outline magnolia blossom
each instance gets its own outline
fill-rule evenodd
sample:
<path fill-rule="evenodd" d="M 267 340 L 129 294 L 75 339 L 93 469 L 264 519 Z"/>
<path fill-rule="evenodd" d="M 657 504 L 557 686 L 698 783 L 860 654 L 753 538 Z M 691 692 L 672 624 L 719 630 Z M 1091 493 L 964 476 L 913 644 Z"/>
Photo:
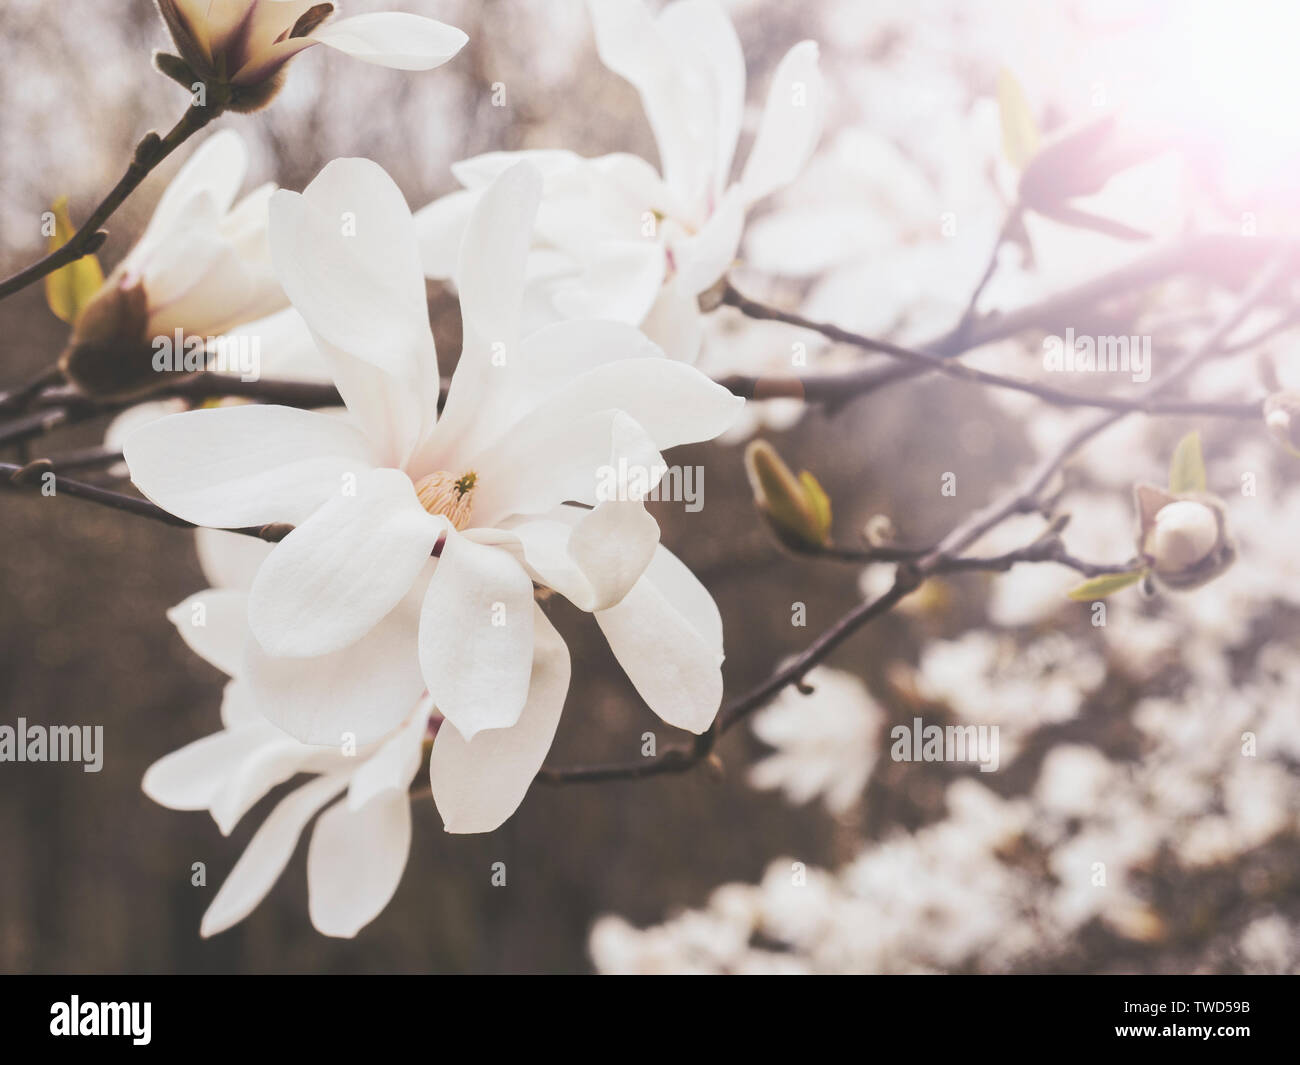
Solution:
<path fill-rule="evenodd" d="M 396 729 L 426 691 L 461 743 L 513 747 L 519 731 L 558 709 L 536 691 L 543 623 L 534 603 L 535 581 L 594 613 L 618 658 L 649 705 L 668 722 L 700 733 L 710 724 L 720 702 L 721 625 L 710 596 L 678 561 L 658 548 L 658 528 L 639 497 L 665 468 L 658 449 L 714 437 L 734 421 L 742 402 L 690 367 L 667 360 L 633 326 L 607 322 L 562 322 L 523 336 L 519 326 L 526 260 L 542 179 L 526 164 L 506 172 L 485 195 L 468 223 L 458 273 L 465 341 L 441 418 L 437 414 L 439 380 L 413 226 L 400 192 L 381 168 L 362 159 L 331 163 L 302 195 L 278 192 L 271 205 L 271 243 L 278 276 L 332 369 L 349 417 L 271 406 L 241 406 L 181 413 L 146 425 L 127 438 L 124 453 L 134 481 L 155 503 L 195 524 L 230 528 L 284 521 L 297 527 L 267 556 L 250 588 L 243 670 L 264 716 L 304 743 L 333 745 L 346 733 L 367 744 Z M 474 809 L 450 816 L 438 801 L 450 830 L 476 831 L 484 819 Z"/>
<path fill-rule="evenodd" d="M 247 145 L 237 133 L 225 129 L 208 138 L 179 171 L 162 196 L 142 237 L 109 278 L 124 290 L 139 285 L 144 291 L 148 313 L 146 336 L 164 335 L 179 327 L 192 334 L 215 335 L 283 308 L 288 301 L 273 273 L 267 231 L 267 207 L 276 186 L 267 182 L 236 201 L 249 164 Z"/>
<path fill-rule="evenodd" d="M 614 154 L 588 160 L 567 151 L 489 153 L 452 166 L 464 189 L 433 203 L 418 215 L 425 269 L 434 279 L 454 276 L 454 247 L 475 201 L 496 176 L 523 157 L 537 165 L 545 177 L 544 198 L 529 268 L 531 310 L 539 321 L 579 317 L 605 317 L 640 325 L 672 357 L 693 361 L 701 343 L 699 296 L 719 281 L 736 256 L 748 208 L 794 179 L 813 151 L 822 129 L 825 96 L 815 42 L 805 41 L 791 49 L 776 68 L 754 144 L 738 181 L 732 183 L 733 158 L 743 119 L 746 73 L 738 36 L 721 6 L 713 0 L 685 0 L 670 4 L 655 18 L 639 0 L 589 0 L 600 60 L 637 87 L 659 149 L 661 172 L 634 155 Z"/>
<path fill-rule="evenodd" d="M 1235 559 L 1236 550 L 1228 535 L 1224 507 L 1220 501 L 1203 493 L 1170 493 L 1150 485 L 1140 484 L 1134 489 L 1139 518 L 1139 548 L 1144 559 L 1161 582 L 1172 588 L 1197 588 L 1222 573 Z"/>
<path fill-rule="evenodd" d="M 144 390 L 161 382 L 151 366 L 157 337 L 171 341 L 178 330 L 186 337 L 209 339 L 282 309 L 288 301 L 272 269 L 267 232 L 267 206 L 276 187 L 265 183 L 235 202 L 248 167 L 248 151 L 242 139 L 233 131 L 222 131 L 208 138 L 184 165 L 163 194 L 142 237 L 112 273 L 75 322 L 65 367 L 75 382 L 94 393 Z"/>
<path fill-rule="evenodd" d="M 440 730 L 441 719 L 426 695 L 412 702 L 391 732 L 357 748 L 346 742 L 334 748 L 302 744 L 271 724 L 259 713 L 253 692 L 241 672 L 242 649 L 248 638 L 247 590 L 271 547 L 258 541 L 211 530 L 199 530 L 200 562 L 213 587 L 192 596 L 167 614 L 191 649 L 230 676 L 221 707 L 222 729 L 162 758 L 145 773 L 143 788 L 152 800 L 175 810 L 207 809 L 226 836 L 269 791 L 300 773 L 314 776 L 281 799 L 254 836 L 202 919 L 202 935 L 213 936 L 243 919 L 267 894 L 287 864 L 306 825 L 323 808 L 308 851 L 309 914 L 316 929 L 328 935 L 352 937 L 386 906 L 402 877 L 411 841 L 409 787 L 420 767 L 425 746 L 432 742 L 431 781 L 441 804 L 449 810 L 466 810 L 481 819 L 503 820 L 517 806 L 549 745 L 569 681 L 569 660 L 563 642 L 540 614 L 533 695 L 548 712 L 510 731 L 509 742 L 465 744 L 452 730 Z"/>
<path fill-rule="evenodd" d="M 352 936 L 382 910 L 395 890 L 406 862 L 412 830 L 407 790 L 418 768 L 430 713 L 427 700 L 407 707 L 405 720 L 390 735 L 354 750 L 309 746 L 291 738 L 261 717 L 248 685 L 239 679 L 241 649 L 247 637 L 247 581 L 269 546 L 249 539 L 246 546 L 216 539 L 240 540 L 229 533 L 210 534 L 200 557 L 215 560 L 204 566 L 216 586 L 188 598 L 167 614 L 191 649 L 230 676 L 221 707 L 222 729 L 169 754 L 150 767 L 143 780 L 144 792 L 161 805 L 180 810 L 208 810 L 224 835 L 231 832 L 247 812 L 275 787 L 301 772 L 314 778 L 282 798 L 261 826 L 205 913 L 200 931 L 207 937 L 241 921 L 267 894 L 287 864 L 307 823 L 324 807 L 347 794 L 322 815 L 314 831 L 308 857 L 309 908 L 313 924 L 324 934 Z M 222 585 L 232 572 L 236 585 Z"/>
<path fill-rule="evenodd" d="M 374 13 L 328 22 L 337 5 L 306 0 L 158 0 L 158 5 L 184 65 L 177 65 L 174 57 L 160 57 L 160 66 L 170 75 L 183 81 L 191 77 L 210 86 L 228 88 L 231 98 L 219 102 L 236 110 L 252 110 L 264 105 L 275 94 L 285 64 L 303 50 L 320 43 L 367 62 L 405 70 L 430 70 L 453 58 L 468 40 L 461 30 L 421 16 L 399 13 Z"/>

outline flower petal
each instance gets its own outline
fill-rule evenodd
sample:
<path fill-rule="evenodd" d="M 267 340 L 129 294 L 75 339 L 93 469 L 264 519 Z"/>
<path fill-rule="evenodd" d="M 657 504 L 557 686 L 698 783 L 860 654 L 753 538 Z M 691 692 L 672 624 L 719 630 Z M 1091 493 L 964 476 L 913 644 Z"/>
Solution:
<path fill-rule="evenodd" d="M 142 783 L 143 792 L 156 803 L 174 810 L 207 810 L 237 768 L 266 741 L 266 730 L 256 727 L 228 729 L 206 736 L 164 756 L 146 770 Z"/>
<path fill-rule="evenodd" d="M 426 698 L 402 728 L 382 743 L 376 751 L 365 759 L 353 775 L 347 798 L 348 810 L 359 810 L 376 797 L 387 791 L 399 791 L 404 797 L 419 767 L 423 743 L 428 733 L 428 721 L 433 708 L 432 701 Z"/>
<path fill-rule="evenodd" d="M 513 430 L 477 458 L 474 465 L 479 475 L 474 502 L 474 522 L 480 526 L 493 526 L 510 515 L 544 513 L 565 502 L 598 503 L 610 469 L 638 470 L 645 475 L 648 490 L 667 468 L 653 441 L 633 418 L 619 410 L 607 409 L 592 413 L 558 402 L 522 419 Z"/>
<path fill-rule="evenodd" d="M 207 196 L 217 218 L 231 207 L 244 179 L 248 163 L 248 151 L 244 141 L 235 131 L 226 129 L 207 137 L 177 173 L 161 197 L 143 236 L 124 261 L 129 271 L 160 240 L 172 232 L 180 220 L 191 213 L 193 201 Z"/>
<path fill-rule="evenodd" d="M 428 318 L 423 275 L 413 221 L 400 190 L 381 167 L 365 159 L 342 159 L 331 162 L 301 195 L 281 190 L 271 199 L 269 241 L 276 272 L 291 302 L 306 322 L 330 367 L 345 402 L 377 445 L 377 456 L 384 465 L 401 465 L 427 426 L 435 420 L 439 384 L 435 349 Z"/>
<path fill-rule="evenodd" d="M 224 688 L 220 712 L 223 727 L 229 730 L 255 722 L 266 722 L 257 707 L 256 701 L 249 685 L 239 677 L 229 680 Z"/>
<path fill-rule="evenodd" d="M 547 519 L 528 521 L 510 527 L 521 544 L 525 562 L 541 582 L 568 598 L 577 607 L 588 612 L 605 609 L 619 602 L 636 583 L 655 554 L 659 539 L 659 526 L 639 501 L 605 501 L 590 511 L 562 507 L 577 519 L 562 521 Z"/>
<path fill-rule="evenodd" d="M 249 595 L 249 620 L 253 634 L 267 654 L 283 657 L 321 656 L 355 643 L 400 603 L 426 564 L 446 522 L 427 513 L 420 504 L 410 478 L 399 470 L 377 469 L 358 477 L 353 495 L 337 494 L 288 536 L 273 551 L 260 568 Z"/>
<path fill-rule="evenodd" d="M 450 529 L 425 598 L 420 622 L 419 657 L 427 688 L 439 711 L 468 740 L 482 729 L 508 727 L 517 721 L 527 698 L 533 648 L 533 587 L 526 571 L 507 551 L 478 544 Z"/>
<path fill-rule="evenodd" d="M 257 570 L 274 547 L 271 543 L 252 537 L 217 529 L 202 527 L 195 531 L 195 542 L 200 568 L 211 586 L 217 589 L 231 589 L 246 592 L 251 588 Z"/>
<path fill-rule="evenodd" d="M 686 567 L 662 547 L 642 578 L 619 604 L 594 615 L 620 665 L 650 708 L 668 724 L 698 734 L 711 726 L 722 700 L 720 621 L 715 624 L 716 608 L 708 594 Z"/>
<path fill-rule="evenodd" d="M 795 45 L 781 61 L 774 74 L 762 120 L 744 169 L 741 182 L 747 203 L 751 204 L 793 181 L 811 156 L 821 135 L 825 109 L 825 87 L 818 65 L 818 45 L 810 40 Z"/>
<path fill-rule="evenodd" d="M 244 727 L 261 732 L 262 741 L 234 770 L 210 804 L 210 813 L 223 835 L 229 835 L 244 815 L 274 788 L 301 772 L 317 772 L 336 767 L 342 759 L 336 751 L 308 746 L 288 737 L 264 719 Z"/>
<path fill-rule="evenodd" d="M 315 826 L 309 847 L 307 861 L 309 915 L 316 930 L 326 935 L 351 939 L 383 910 L 395 892 L 406 866 L 411 840 L 410 799 L 405 791 L 379 795 L 357 811 L 340 802 L 326 810 Z"/>
<path fill-rule="evenodd" d="M 325 24 L 309 35 L 314 40 L 366 62 L 403 70 L 427 70 L 440 66 L 455 56 L 468 41 L 467 35 L 459 29 L 425 17 L 403 13 L 373 13 L 354 16 Z"/>
<path fill-rule="evenodd" d="M 707 77 L 682 60 L 682 42 L 671 39 L 640 0 L 589 0 L 597 51 L 603 64 L 637 88 L 659 150 L 661 167 L 667 184 L 679 198 L 689 203 L 706 195 L 711 179 L 717 144 L 712 123 L 701 112 L 700 100 L 712 101 L 712 88 Z"/>
<path fill-rule="evenodd" d="M 439 432 L 455 438 L 482 417 L 481 403 L 490 395 L 488 385 L 503 356 L 509 366 L 517 341 L 529 250 L 542 187 L 541 175 L 530 163 L 513 165 L 483 191 L 469 218 L 460 250 L 456 275 L 464 328 L 463 349 L 442 419 L 449 426 Z"/>
<path fill-rule="evenodd" d="M 430 761 L 430 781 L 434 799 L 448 833 L 492 832 L 516 810 L 549 752 L 564 704 L 570 679 L 571 666 L 568 649 L 540 608 L 534 608 L 535 646 L 527 702 L 515 726 L 481 731 L 469 742 L 455 729 L 443 727 L 438 731 Z"/>
<path fill-rule="evenodd" d="M 689 44 L 696 67 L 708 86 L 707 98 L 714 107 L 714 146 L 713 173 L 716 183 L 712 192 L 721 195 L 723 182 L 729 177 L 743 116 L 746 79 L 744 55 L 735 29 L 721 4 L 713 2 L 670 3 L 660 14 L 660 25 L 669 37 Z"/>
<path fill-rule="evenodd" d="M 671 278 L 663 287 L 641 326 L 646 335 L 672 359 L 690 364 L 698 358 L 704 335 L 703 318 L 699 305 L 698 293 L 691 290 L 682 275 L 678 274 Z"/>
<path fill-rule="evenodd" d="M 673 250 L 678 264 L 680 283 L 687 291 L 698 295 L 711 287 L 730 269 L 740 244 L 745 220 L 744 194 L 740 186 L 733 186 L 725 195 L 703 228 L 696 234 L 673 245 Z"/>
<path fill-rule="evenodd" d="M 239 670 L 248 629 L 247 618 L 247 592 L 227 589 L 209 589 L 192 595 L 167 611 L 167 616 L 189 648 L 200 657 L 229 676 L 234 676 Z"/>
<path fill-rule="evenodd" d="M 415 213 L 414 220 L 421 253 L 422 267 L 427 277 L 439 280 L 449 280 L 454 277 L 465 230 L 473 207 L 479 198 L 476 190 L 460 189 L 441 197 Z"/>
<path fill-rule="evenodd" d="M 280 521 L 299 523 L 339 490 L 345 474 L 358 474 L 371 466 L 366 439 L 339 417 L 273 405 L 244 405 L 186 412 L 166 417 L 137 428 L 124 442 L 123 453 L 133 481 L 147 497 L 167 511 L 194 524 L 228 528 L 257 525 Z"/>
<path fill-rule="evenodd" d="M 266 720 L 303 743 L 338 749 L 350 740 L 359 748 L 385 737 L 412 713 L 426 688 L 419 666 L 417 635 L 423 588 L 418 580 L 403 603 L 355 643 L 331 654 L 310 658 L 278 658 L 267 655 L 253 638 L 246 647 L 243 674 Z"/>
<path fill-rule="evenodd" d="M 685 363 L 654 358 L 629 358 L 600 364 L 552 392 L 529 414 L 515 421 L 507 433 L 472 462 L 481 476 L 475 502 L 476 521 L 493 524 L 495 514 L 536 512 L 568 500 L 595 502 L 590 489 L 607 461 L 617 465 L 618 455 L 610 457 L 600 436 L 602 426 L 612 421 L 609 411 L 620 412 L 624 424 L 634 423 L 647 444 L 634 461 L 660 461 L 653 452 L 714 438 L 735 423 L 745 402 Z M 568 495 L 556 495 L 550 486 L 563 481 Z"/>
<path fill-rule="evenodd" d="M 286 866 L 304 827 L 320 808 L 343 790 L 347 782 L 346 773 L 319 778 L 292 792 L 277 805 L 254 836 L 205 913 L 201 926 L 201 935 L 206 938 L 225 930 L 242 920 L 262 901 Z"/>

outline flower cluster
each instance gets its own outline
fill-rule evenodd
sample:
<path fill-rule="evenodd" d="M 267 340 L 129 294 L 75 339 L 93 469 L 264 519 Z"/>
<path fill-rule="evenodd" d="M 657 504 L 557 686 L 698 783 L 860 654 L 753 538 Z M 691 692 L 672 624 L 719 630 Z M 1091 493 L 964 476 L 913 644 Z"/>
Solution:
<path fill-rule="evenodd" d="M 352 936 L 384 907 L 400 879 L 412 833 L 407 791 L 426 752 L 432 796 L 448 832 L 491 832 L 517 808 L 548 752 L 570 684 L 570 654 L 541 604 L 554 593 L 592 615 L 641 698 L 669 725 L 702 734 L 722 703 L 722 623 L 710 593 L 664 545 L 645 498 L 665 472 L 664 450 L 717 437 L 735 424 L 744 402 L 690 366 L 691 348 L 670 339 L 697 330 L 698 299 L 735 257 L 745 207 L 792 177 L 818 138 L 822 98 L 814 44 L 797 45 L 778 70 L 757 140 L 740 181 L 728 183 L 743 101 L 744 67 L 734 29 L 714 3 L 676 4 L 654 23 L 640 4 L 592 3 L 601 58 L 640 88 L 665 161 L 663 179 L 631 156 L 587 161 L 560 153 L 518 153 L 463 163 L 474 189 L 414 216 L 385 170 L 364 159 L 336 159 L 301 194 L 264 187 L 229 211 L 244 170 L 244 150 L 232 133 L 213 136 L 172 184 L 146 234 L 94 302 L 138 311 L 127 327 L 114 317 L 113 346 L 168 330 L 258 330 L 282 338 L 277 364 L 310 364 L 337 389 L 342 407 L 316 410 L 242 402 L 187 410 L 156 403 L 113 430 L 135 486 L 162 509 L 197 526 L 211 588 L 178 605 L 169 616 L 189 646 L 229 676 L 220 731 L 164 758 L 147 773 L 144 788 L 160 804 L 208 810 L 225 833 L 266 793 L 300 772 L 313 776 L 274 808 L 212 904 L 202 930 L 211 935 L 242 919 L 270 889 L 306 825 L 323 808 L 308 857 L 311 920 L 323 933 Z M 206 7 L 166 0 L 160 5 L 186 65 L 246 107 L 259 102 L 285 61 L 316 41 L 396 66 L 429 66 L 459 48 L 454 32 L 373 15 L 322 25 L 333 6 L 266 1 Z M 464 342 L 448 384 L 440 370 L 425 298 L 425 276 L 436 261 L 458 290 Z M 592 256 L 565 263 L 563 285 L 541 266 L 557 232 L 572 235 Z M 280 528 L 274 546 L 224 532 Z M 87 366 L 92 337 L 77 336 L 72 349 Z M 646 211 L 658 220 L 646 237 L 636 230 Z M 683 316 L 671 330 L 656 329 L 670 311 Z"/>
<path fill-rule="evenodd" d="M 112 415 L 101 449 L 7 465 L 6 488 L 53 487 L 195 532 L 207 585 L 167 613 L 182 642 L 226 677 L 219 728 L 154 762 L 142 788 L 159 805 L 209 813 L 224 835 L 267 811 L 202 919 L 204 937 L 232 928 L 270 893 L 305 835 L 310 922 L 326 936 L 357 936 L 394 898 L 413 846 L 412 788 L 429 796 L 447 833 L 493 833 L 524 804 L 533 781 L 638 777 L 719 763 L 718 738 L 745 721 L 767 753 L 735 781 L 832 814 L 837 869 L 820 853 L 776 859 L 759 885 L 725 884 L 703 907 L 642 931 L 613 916 L 595 926 L 590 951 L 603 971 L 1006 971 L 1061 962 L 1099 938 L 1135 948 L 1185 941 L 1200 874 L 1295 844 L 1297 730 L 1285 711 L 1300 683 L 1282 636 L 1294 626 L 1296 558 L 1263 529 L 1300 515 L 1300 489 L 1276 488 L 1269 509 L 1253 506 L 1260 484 L 1300 453 L 1300 392 L 1263 350 L 1248 394 L 1226 358 L 1285 333 L 1290 259 L 1233 241 L 1232 270 L 1197 245 L 1130 262 L 1115 250 L 1217 215 L 1219 188 L 1181 197 L 1161 140 L 1137 138 L 1107 114 L 1040 134 L 1027 93 L 1005 69 L 976 94 L 947 58 L 972 30 L 964 17 L 935 20 L 934 120 L 876 88 L 927 55 L 898 46 L 897 14 L 846 4 L 816 34 L 873 62 L 831 70 L 854 89 L 835 105 L 844 123 L 818 152 L 829 107 L 818 44 L 782 29 L 763 78 L 754 80 L 721 0 L 584 0 L 602 83 L 640 101 L 627 137 L 653 151 L 586 155 L 546 141 L 545 127 L 440 170 L 408 128 L 386 162 L 338 157 L 289 189 L 267 183 L 241 196 L 251 152 L 232 129 L 212 133 L 179 169 L 136 244 L 106 276 L 96 258 L 108 219 L 172 152 L 223 114 L 258 111 L 278 94 L 292 58 L 316 44 L 399 71 L 432 70 L 468 43 L 462 31 L 410 13 L 342 14 L 313 0 L 155 0 L 174 47 L 154 62 L 192 97 L 173 131 L 141 140 L 124 176 L 78 230 L 58 199 L 45 258 L 0 284 L 0 299 L 44 277 L 49 308 L 71 328 L 58 368 L 0 397 L 5 442 L 25 445 L 47 425 Z M 860 600 L 790 650 L 749 626 L 763 678 L 724 704 L 722 616 L 658 505 L 678 487 L 702 505 L 702 483 L 671 464 L 675 447 L 745 441 L 723 485 L 754 530 L 684 550 L 701 576 L 782 547 L 799 567 L 857 565 L 858 582 L 827 576 L 822 590 Z M 574 736 L 597 732 L 578 627 L 596 631 L 646 709 L 687 737 L 597 766 L 545 766 L 565 712 Z M 1029 334 L 1112 319 L 1159 335 L 1154 371 L 1096 392 L 1023 374 Z M 1297 964 L 1269 942 L 1292 927 L 1260 917 L 1211 948 L 1261 967 Z M 840 417 L 855 401 L 924 374 L 921 409 L 884 401 L 866 419 Z M 1174 446 L 1165 488 L 1144 467 L 1174 441 L 1137 416 L 1201 415 Z M 908 618 L 858 662 L 832 654 L 894 610 Z M 876 499 L 874 475 L 905 459 L 924 474 Z M 933 529 L 904 511 L 935 489 L 941 509 L 962 514 Z M 1024 448 L 1006 452 L 987 419 L 999 410 L 1024 425 Z M 1185 315 L 1173 296 L 1205 282 L 1208 315 Z M 412 202 L 403 174 L 420 171 L 443 196 Z M 1124 359 L 1147 336 L 1091 338 Z M 986 389 L 987 402 L 948 404 L 948 386 Z M 103 488 L 102 471 L 129 479 L 143 497 Z M 1172 869 L 1191 902 L 1152 887 Z M 808 625 L 810 597 L 799 591 L 788 624 Z M 858 462 L 814 451 L 833 435 Z M 1013 484 L 999 484 L 1002 461 L 1027 467 Z M 1116 272 L 1072 276 L 1100 255 Z M 954 292 L 931 281 L 940 269 L 965 279 Z M 226 363 L 248 340 L 256 363 Z M 750 439 L 797 426 L 799 440 Z"/>

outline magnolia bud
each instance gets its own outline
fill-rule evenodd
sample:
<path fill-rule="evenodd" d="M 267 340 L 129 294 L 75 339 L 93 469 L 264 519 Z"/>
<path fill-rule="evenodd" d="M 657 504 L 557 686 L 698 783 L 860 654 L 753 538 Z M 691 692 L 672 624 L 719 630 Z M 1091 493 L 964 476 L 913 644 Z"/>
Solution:
<path fill-rule="evenodd" d="M 1264 404 L 1264 415 L 1266 427 L 1271 437 L 1293 455 L 1300 457 L 1300 393 L 1289 391 L 1270 395 Z"/>
<path fill-rule="evenodd" d="M 67 380 L 84 394 L 101 398 L 130 398 L 146 393 L 162 383 L 152 366 L 152 346 L 147 338 L 148 318 L 147 297 L 142 283 L 125 285 L 117 278 L 111 278 L 77 316 L 70 341 L 60 358 L 60 366 Z"/>
<path fill-rule="evenodd" d="M 158 0 L 158 6 L 179 54 L 160 53 L 154 60 L 159 70 L 188 89 L 200 81 L 206 87 L 209 106 L 243 112 L 255 111 L 267 105 L 283 85 L 283 66 L 302 49 L 315 42 L 308 36 L 325 22 L 335 10 L 334 3 L 320 3 L 307 7 L 284 5 L 284 16 L 277 18 L 274 4 L 259 11 L 257 0 L 227 0 L 217 7 L 192 0 Z"/>
<path fill-rule="evenodd" d="M 1148 485 L 1138 485 L 1135 491 L 1139 513 L 1139 550 L 1154 576 L 1164 585 L 1178 589 L 1197 587 L 1222 573 L 1235 558 L 1235 550 L 1227 534 L 1224 507 L 1216 498 L 1200 493 L 1176 495 Z"/>
<path fill-rule="evenodd" d="M 1219 539 L 1218 521 L 1215 512 L 1203 504 L 1186 500 L 1181 500 L 1166 505 L 1155 515 L 1154 524 L 1147 537 L 1145 550 L 1153 560 L 1157 571 L 1186 569 L 1201 561 L 1213 550 Z"/>
<path fill-rule="evenodd" d="M 786 546 L 797 551 L 822 548 L 828 543 L 831 523 L 830 501 L 812 474 L 804 471 L 797 479 L 772 446 L 765 441 L 755 440 L 746 448 L 745 463 L 756 505 L 776 534 Z"/>

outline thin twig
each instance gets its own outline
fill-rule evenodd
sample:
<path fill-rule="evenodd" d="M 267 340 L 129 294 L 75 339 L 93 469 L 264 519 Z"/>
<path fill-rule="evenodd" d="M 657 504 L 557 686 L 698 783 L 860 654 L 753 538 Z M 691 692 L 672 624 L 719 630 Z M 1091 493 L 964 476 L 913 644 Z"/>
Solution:
<path fill-rule="evenodd" d="M 68 242 L 35 263 L 0 283 L 0 300 L 38 281 L 62 267 L 98 250 L 108 236 L 102 227 L 129 196 L 159 164 L 191 136 L 205 127 L 221 113 L 217 108 L 191 106 L 164 138 L 151 131 L 137 145 L 130 164 L 122 177 Z"/>
<path fill-rule="evenodd" d="M 788 397 L 831 407 L 921 374 L 937 372 L 961 379 L 1029 393 L 1047 401 L 1067 405 L 1158 414 L 1181 414 L 1249 418 L 1258 413 L 1251 403 L 1184 403 L 1150 405 L 1149 398 L 1089 397 L 963 366 L 946 371 L 942 368 L 958 355 L 1033 329 L 1043 328 L 1108 299 L 1131 294 L 1181 272 L 1220 276 L 1228 265 L 1262 264 L 1293 247 L 1292 243 L 1220 236 L 1188 237 L 1133 263 L 1012 312 L 990 315 L 957 327 L 924 344 L 909 347 L 858 334 L 829 323 L 820 323 L 752 300 L 728 286 L 722 300 L 757 320 L 773 320 L 813 330 L 833 341 L 890 356 L 903 365 L 860 368 L 844 372 L 788 377 L 730 376 L 719 382 L 745 398 Z"/>
<path fill-rule="evenodd" d="M 814 331 L 833 341 L 888 355 L 921 369 L 930 370 L 953 379 L 1030 395 L 1053 405 L 1174 416 L 1196 415 L 1249 420 L 1261 418 L 1264 399 L 1236 402 L 1214 401 L 1153 401 L 1148 392 L 1138 397 L 1083 394 L 1024 379 L 982 370 L 925 350 L 908 348 L 867 337 L 828 323 L 821 323 L 753 301 L 728 285 L 722 300 L 753 319 L 776 321 Z M 832 400 L 838 404 L 855 393 L 844 379 L 849 378 L 862 386 L 873 379 L 857 374 L 798 377 L 779 384 L 773 380 L 740 375 L 724 378 L 718 383 L 744 398 L 772 398 L 777 394 L 790 398 L 830 397 L 822 384 L 828 376 L 841 384 Z"/>
<path fill-rule="evenodd" d="M 637 779 L 686 771 L 712 756 L 720 736 L 789 685 L 801 683 L 808 672 L 853 633 L 884 614 L 934 574 L 1006 569 L 1020 562 L 1048 561 L 1071 565 L 1086 575 L 1129 571 L 1133 565 L 1097 566 L 1074 559 L 1050 536 L 1014 553 L 986 558 L 964 557 L 962 553 L 1008 517 L 1035 508 L 1053 474 L 1077 449 L 1130 412 L 1108 411 L 1084 425 L 1011 491 L 958 524 L 934 549 L 917 561 L 899 563 L 892 587 L 882 596 L 854 607 L 790 662 L 739 698 L 723 705 L 712 727 L 687 746 L 670 748 L 653 757 L 619 763 L 542 769 L 536 778 L 549 784 Z M 1290 265 L 1290 251 L 1275 256 L 1269 268 L 1207 336 L 1152 384 L 1156 393 L 1172 385 L 1199 362 L 1215 352 L 1268 293 Z"/>

